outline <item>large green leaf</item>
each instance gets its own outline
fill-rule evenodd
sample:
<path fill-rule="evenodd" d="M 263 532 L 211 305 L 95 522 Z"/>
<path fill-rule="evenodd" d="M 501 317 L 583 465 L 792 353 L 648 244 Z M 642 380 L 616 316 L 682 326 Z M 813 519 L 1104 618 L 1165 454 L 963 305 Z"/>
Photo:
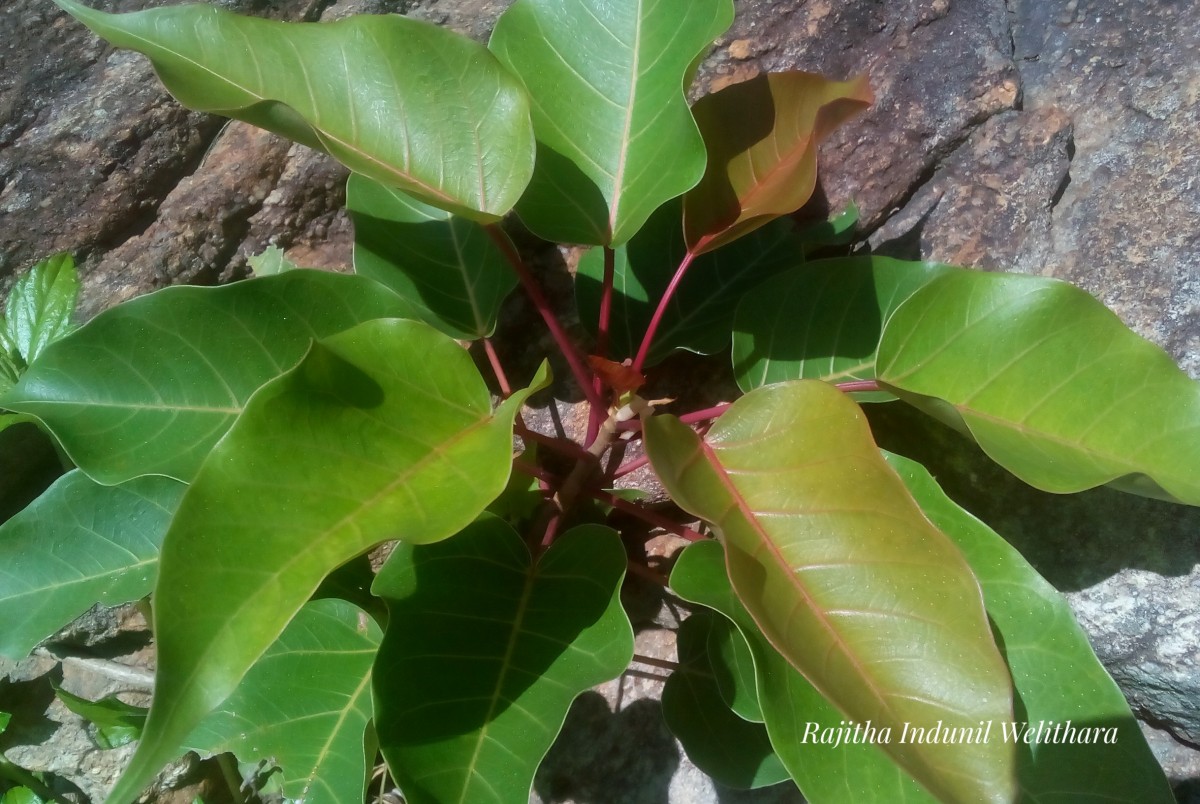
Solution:
<path fill-rule="evenodd" d="M 633 632 L 618 598 L 627 559 L 616 532 L 599 526 L 580 526 L 562 535 L 535 561 L 514 529 L 488 514 L 448 541 L 426 546 L 399 545 L 374 583 L 373 592 L 389 600 L 389 625 L 377 660 L 374 685 L 378 735 L 383 753 L 409 804 L 502 804 L 527 800 L 537 767 L 561 728 L 572 700 L 587 688 L 620 675 L 633 655 Z"/>
<path fill-rule="evenodd" d="M 878 378 L 909 402 L 971 434 L 989 456 L 1027 483 L 1049 492 L 1075 492 L 1107 483 L 1125 491 L 1200 505 L 1200 384 L 1188 378 L 1162 350 L 1128 330 L 1113 313 L 1081 289 L 1053 279 L 959 270 L 935 280 L 908 299 L 887 322 L 879 350 Z"/>
<path fill-rule="evenodd" d="M 23 368 L 33 362 L 49 344 L 65 336 L 72 328 L 71 317 L 74 312 L 80 286 L 72 255 L 60 253 L 39 262 L 15 282 L 5 302 L 4 316 L 0 317 L 0 368 Z M 5 371 L 0 371 L 0 390 L 4 390 L 6 381 L 15 381 L 16 377 Z"/>
<path fill-rule="evenodd" d="M 422 319 L 455 338 L 477 339 L 493 333 L 501 302 L 518 281 L 499 248 L 479 223 L 451 214 L 360 176 L 352 175 L 347 186 L 347 206 L 355 223 L 354 271 L 388 286 L 423 312 Z"/>
<path fill-rule="evenodd" d="M 794 379 L 820 379 L 832 382 L 875 379 L 875 355 L 884 325 L 896 308 L 923 284 L 953 269 L 940 264 L 902 261 L 884 257 L 868 256 L 828 259 L 811 262 L 767 279 L 742 297 L 734 319 L 733 364 L 738 384 L 745 392 L 772 383 Z M 862 395 L 860 402 L 893 399 L 890 393 Z"/>
<path fill-rule="evenodd" d="M 791 71 L 763 74 L 699 99 L 693 110 L 708 152 L 707 168 L 702 181 L 685 195 L 685 228 L 688 245 L 694 252 L 703 252 L 727 243 L 779 216 L 790 214 L 807 203 L 816 186 L 818 144 L 835 128 L 870 105 L 873 100 L 866 75 L 841 83 L 810 73 Z"/>
<path fill-rule="evenodd" d="M 148 55 L 167 88 L 187 107 L 241 119 L 331 154 L 353 171 L 411 193 L 432 204 L 485 222 L 497 220 L 514 206 L 531 176 L 534 152 L 528 101 L 518 81 L 482 46 L 446 29 L 397 15 L 360 15 L 325 24 L 287 23 L 236 15 L 208 5 L 185 5 L 112 16 L 69 0 L 54 1 L 107 41 Z"/>
<path fill-rule="evenodd" d="M 538 149 L 534 178 L 517 207 L 524 223 L 541 237 L 554 241 L 616 246 L 628 241 L 658 206 L 694 186 L 704 173 L 705 148 L 683 92 L 691 64 L 732 23 L 734 11 L 730 0 L 517 0 L 497 22 L 489 47 L 522 80 L 529 91 Z"/>
<path fill-rule="evenodd" d="M 662 693 L 663 716 L 670 729 L 683 745 L 693 763 L 705 773 L 723 785 L 740 789 L 751 789 L 771 785 L 789 779 L 789 774 L 772 748 L 766 729 L 761 724 L 742 719 L 725 703 L 713 669 L 722 659 L 713 656 L 708 646 L 712 631 L 718 629 L 744 642 L 742 638 L 724 618 L 703 611 L 692 614 L 681 626 L 677 635 L 677 648 L 680 665 L 665 682 Z M 749 691 L 756 696 L 752 680 Z"/>
<path fill-rule="evenodd" d="M 237 689 L 218 710 L 209 715 L 185 741 L 188 748 L 204 753 L 233 752 L 243 763 L 267 759 L 282 769 L 284 797 L 309 804 L 362 804 L 369 767 L 363 737 L 372 715 L 370 692 L 371 669 L 382 635 L 378 625 L 353 604 L 332 598 L 307 603 L 247 674 Z"/>
<path fill-rule="evenodd" d="M 466 350 L 422 322 L 376 319 L 317 343 L 298 366 L 256 392 L 235 425 L 206 460 L 186 494 L 164 542 L 154 600 L 158 662 L 155 699 L 139 751 L 111 797 L 114 802 L 128 801 L 173 755 L 198 722 L 224 700 L 330 571 L 388 538 L 420 543 L 440 540 L 464 527 L 504 488 L 511 467 L 512 418 L 532 389 L 515 394 L 493 414 L 489 392 Z"/>
<path fill-rule="evenodd" d="M 992 740 L 1014 739 L 1013 727 L 1023 737 L 1028 726 L 1034 736 L 1042 724 L 1046 737 L 1029 743 L 1019 740 L 1018 771 L 1023 801 L 1073 801 L 1170 802 L 1174 800 L 1166 780 L 1122 694 L 1097 659 L 1065 600 L 1000 536 L 948 498 L 923 466 L 907 459 L 888 454 L 888 462 L 896 469 L 930 520 L 959 546 L 979 577 L 991 622 L 1000 636 L 1017 695 L 1016 723 L 993 723 L 990 734 Z"/>
<path fill-rule="evenodd" d="M 671 588 L 686 600 L 710 607 L 727 617 L 747 643 L 753 656 L 759 702 L 770 741 L 776 753 L 806 797 L 812 804 L 932 804 L 935 800 L 892 761 L 880 748 L 885 736 L 879 724 L 848 722 L 812 685 L 771 646 L 731 588 L 723 550 L 717 542 L 701 542 L 684 549 L 671 573 Z M 899 740 L 902 732 L 894 729 L 886 733 L 886 739 Z M 858 740 L 852 737 L 856 725 L 861 727 Z"/>
<path fill-rule="evenodd" d="M 314 338 L 323 338 L 375 317 L 411 315 L 412 306 L 370 279 L 300 270 L 215 288 L 183 287 L 165 289 L 110 309 L 47 350 L 13 390 L 0 397 L 0 406 L 37 416 L 52 431 L 76 465 L 100 482 L 113 485 L 143 474 L 161 474 L 189 481 L 213 445 L 229 429 L 252 393 L 269 380 L 297 364 Z"/>
<path fill-rule="evenodd" d="M 803 263 L 803 248 L 790 221 L 778 221 L 720 250 L 702 255 L 692 261 L 661 322 L 650 352 L 650 363 L 657 362 L 679 347 L 709 355 L 728 347 L 738 298 L 766 278 Z M 610 353 L 619 357 L 635 355 L 658 302 L 687 251 L 680 227 L 680 201 L 672 200 L 656 211 L 641 231 L 626 245 L 616 249 L 614 264 L 614 290 Z M 578 267 L 576 292 L 582 320 L 591 325 L 598 320 L 604 273 L 602 249 L 592 249 L 583 256 Z"/>
<path fill-rule="evenodd" d="M 729 575 L 734 589 L 770 643 L 851 719 L 901 730 L 903 726 L 973 728 L 981 721 L 1011 719 L 1012 701 L 1008 672 L 992 639 L 977 582 L 958 549 L 923 516 L 898 477 L 881 459 L 860 408 L 828 383 L 803 380 L 755 390 L 738 401 L 721 417 L 704 440 L 674 417 L 652 417 L 643 423 L 647 451 L 666 488 L 683 508 L 711 522 L 726 546 Z M 1015 748 L 1002 743 L 965 744 L 890 742 L 882 747 L 934 794 L 952 800 L 1005 801 L 1014 793 Z"/>
<path fill-rule="evenodd" d="M 35 501 L 0 527 L 0 649 L 0 654 L 16 660 L 25 657 L 33 647 L 97 603 L 114 605 L 143 597 L 151 591 L 156 575 L 160 544 L 185 488 L 182 484 L 164 477 L 141 478 L 116 486 L 101 486 L 76 469 L 60 478 Z"/>

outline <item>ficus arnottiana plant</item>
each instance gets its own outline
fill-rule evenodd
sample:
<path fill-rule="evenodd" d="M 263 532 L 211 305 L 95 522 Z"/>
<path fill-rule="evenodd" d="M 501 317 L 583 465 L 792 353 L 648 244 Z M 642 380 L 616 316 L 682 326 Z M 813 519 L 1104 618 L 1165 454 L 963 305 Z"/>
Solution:
<path fill-rule="evenodd" d="M 876 447 L 862 404 L 909 404 L 957 428 L 1011 473 L 1043 491 L 1070 493 L 1106 484 L 1134 493 L 1200 505 L 1200 389 L 1161 350 L 1136 336 L 1089 294 L 1058 281 L 860 255 L 817 259 L 831 229 L 798 228 L 791 215 L 813 195 L 819 141 L 872 101 L 865 78 L 836 81 L 801 72 L 766 74 L 687 103 L 694 64 L 733 21 L 733 0 L 515 0 L 486 45 L 402 16 L 362 16 L 328 24 L 285 24 L 194 5 L 114 15 L 54 0 L 108 42 L 145 53 L 170 91 L 186 106 L 248 121 L 327 153 L 352 170 L 347 199 L 356 229 L 354 276 L 317 272 L 266 259 L 258 277 L 219 287 L 173 287 L 123 303 L 65 334 L 75 275 L 63 259 L 37 269 L 10 297 L 0 341 L 1 423 L 36 421 L 75 467 L 0 529 L 0 652 L 18 658 L 90 605 L 150 597 L 158 659 L 154 695 L 137 751 L 110 800 L 124 804 L 184 748 L 275 760 L 288 799 L 356 803 L 377 746 L 408 802 L 522 802 L 576 695 L 623 672 L 633 657 L 632 630 L 618 595 L 627 570 L 656 578 L 611 523 L 638 521 L 691 539 L 662 583 L 693 612 L 678 634 L 678 661 L 663 690 L 663 714 L 693 760 L 722 784 L 745 787 L 794 782 L 811 802 L 1170 801 L 1170 791 L 1121 694 L 1099 664 L 1061 597 L 999 536 L 950 500 L 922 466 Z M 512 383 L 491 340 L 503 300 L 516 291 L 541 315 L 589 414 L 578 440 L 532 431 L 521 408 L 549 379 L 546 369 Z M 695 411 L 652 398 L 655 367 L 678 350 L 729 354 L 741 398 Z M 591 335 L 574 337 L 506 230 L 506 218 L 547 241 L 586 247 L 574 277 L 579 314 Z M 393 540 L 396 545 L 360 600 L 340 599 L 325 582 L 336 569 Z M 613 490 L 618 480 L 647 463 L 694 528 Z"/>

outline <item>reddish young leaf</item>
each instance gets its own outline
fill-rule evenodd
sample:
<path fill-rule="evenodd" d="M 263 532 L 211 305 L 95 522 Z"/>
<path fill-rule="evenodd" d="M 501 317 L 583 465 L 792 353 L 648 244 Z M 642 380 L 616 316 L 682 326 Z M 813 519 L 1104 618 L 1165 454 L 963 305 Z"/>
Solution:
<path fill-rule="evenodd" d="M 624 363 L 619 363 L 594 355 L 589 355 L 587 361 L 589 366 L 618 396 L 638 390 L 646 381 L 644 375 L 630 366 L 628 360 Z"/>
<path fill-rule="evenodd" d="M 762 75 L 700 99 L 692 109 L 709 152 L 707 169 L 702 182 L 684 196 L 684 226 L 689 249 L 695 253 L 710 251 L 800 207 L 808 201 L 815 187 L 817 145 L 833 130 L 874 101 L 865 75 L 841 83 L 813 74 L 795 71 Z"/>

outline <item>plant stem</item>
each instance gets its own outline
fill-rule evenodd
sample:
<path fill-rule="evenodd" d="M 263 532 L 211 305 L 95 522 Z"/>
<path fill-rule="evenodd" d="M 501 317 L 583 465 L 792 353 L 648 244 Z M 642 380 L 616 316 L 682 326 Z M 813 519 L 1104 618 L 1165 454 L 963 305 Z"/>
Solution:
<path fill-rule="evenodd" d="M 40 798 L 46 801 L 53 801 L 68 804 L 66 800 L 56 794 L 29 771 L 0 755 L 0 778 L 7 779 L 30 790 Z"/>
<path fill-rule="evenodd" d="M 719 417 L 727 411 L 732 403 L 722 403 L 712 407 L 691 412 L 680 416 L 680 421 L 685 424 L 695 424 L 709 421 Z M 636 431 L 641 429 L 641 420 L 639 418 L 617 423 L 617 428 L 624 431 Z"/>
<path fill-rule="evenodd" d="M 610 505 L 616 509 L 640 519 L 648 524 L 656 526 L 690 541 L 696 541 L 707 540 L 707 536 L 651 511 L 642 506 L 629 502 L 601 489 L 590 489 L 586 492 L 593 498 Z"/>
<path fill-rule="evenodd" d="M 596 355 L 601 358 L 608 358 L 612 303 L 615 267 L 615 251 L 608 247 L 603 247 L 604 263 L 601 300 L 597 328 Z M 600 427 L 607 412 L 593 406 L 590 411 L 587 431 L 584 446 L 589 447 L 598 435 Z M 593 388 L 597 396 L 603 397 L 603 382 L 599 373 L 594 373 Z"/>
<path fill-rule="evenodd" d="M 574 442 L 565 439 L 547 435 L 531 429 L 521 423 L 517 423 L 514 427 L 515 434 L 528 441 L 532 441 L 544 446 L 555 452 L 577 460 L 590 458 L 591 454 Z"/>
<path fill-rule="evenodd" d="M 592 387 L 591 375 L 586 369 L 574 344 L 559 321 L 540 287 L 504 232 L 497 224 L 489 224 L 484 228 L 512 266 L 531 301 L 538 311 L 567 362 L 578 385 L 592 407 L 603 406 L 598 395 Z"/>
<path fill-rule="evenodd" d="M 836 387 L 840 390 L 847 393 L 862 391 L 877 391 L 881 390 L 877 382 L 873 380 L 861 380 L 859 381 L 852 381 L 836 384 Z"/>
<path fill-rule="evenodd" d="M 662 318 L 678 286 L 695 257 L 695 253 L 689 250 L 682 260 L 661 298 L 648 326 L 632 366 L 634 370 L 640 372 L 648 356 L 651 345 Z"/>
<path fill-rule="evenodd" d="M 677 670 L 680 665 L 676 662 L 638 654 L 635 653 L 632 658 L 634 662 L 670 670 Z"/>
<path fill-rule="evenodd" d="M 649 463 L 649 455 L 642 455 L 640 457 L 623 464 L 616 469 L 612 476 L 615 479 L 631 473 L 641 468 Z"/>
<path fill-rule="evenodd" d="M 631 560 L 627 562 L 627 568 L 630 573 L 662 587 L 665 588 L 669 587 L 669 581 L 667 577 L 643 564 Z"/>
<path fill-rule="evenodd" d="M 222 753 L 216 756 L 216 760 L 228 789 L 235 804 L 246 804 L 246 798 L 242 789 L 243 781 L 230 753 Z"/>
<path fill-rule="evenodd" d="M 503 397 L 508 398 L 512 393 L 511 386 L 493 345 L 490 339 L 486 337 L 482 339 L 483 348 L 501 391 Z"/>

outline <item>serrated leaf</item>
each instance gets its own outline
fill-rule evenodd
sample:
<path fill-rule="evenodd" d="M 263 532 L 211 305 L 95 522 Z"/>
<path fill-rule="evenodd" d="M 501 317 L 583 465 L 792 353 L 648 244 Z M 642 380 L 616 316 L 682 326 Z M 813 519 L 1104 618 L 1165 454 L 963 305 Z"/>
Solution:
<path fill-rule="evenodd" d="M 1062 800 L 1144 802 L 1172 802 L 1172 792 L 1120 690 L 1100 664 L 1065 600 L 1001 537 L 946 496 L 923 465 L 889 453 L 885 457 L 900 476 L 931 521 L 958 545 L 980 579 L 989 616 L 1001 639 L 1021 707 L 1019 727 L 1061 724 L 1057 741 L 1019 742 L 1018 771 L 1023 801 Z M 995 722 L 990 739 L 1010 739 Z M 1067 725 L 1076 730 L 1070 740 L 1065 738 Z"/>
<path fill-rule="evenodd" d="M 527 800 L 536 769 L 562 726 L 571 703 L 578 694 L 623 672 L 633 654 L 633 632 L 618 598 L 627 558 L 616 532 L 588 524 L 563 533 L 536 561 L 515 531 L 496 517 L 484 516 L 451 539 L 431 546 L 399 545 L 377 578 L 372 591 L 388 600 L 390 618 L 375 670 L 375 705 L 381 749 L 409 804 L 502 803 Z"/>
<path fill-rule="evenodd" d="M 285 252 L 277 246 L 272 245 L 266 248 L 262 253 L 248 257 L 247 261 L 255 277 L 271 276 L 300 268 L 285 256 Z"/>
<path fill-rule="evenodd" d="M 724 552 L 716 541 L 693 544 L 683 551 L 671 573 L 671 589 L 686 600 L 703 605 L 723 614 L 747 642 L 754 660 L 760 706 L 773 748 L 808 801 L 818 804 L 934 804 L 935 800 L 881 750 L 882 733 L 874 723 L 874 735 L 862 730 L 860 739 L 843 739 L 853 733 L 854 722 L 847 731 L 847 719 L 771 646 L 729 585 Z M 889 739 L 899 739 L 899 732 L 888 732 Z"/>
<path fill-rule="evenodd" d="M 158 657 L 155 697 L 143 741 L 110 801 L 130 800 L 173 755 L 198 722 L 225 699 L 330 571 L 381 542 L 395 537 L 414 543 L 437 541 L 463 528 L 503 489 L 511 467 L 512 418 L 527 396 L 547 381 L 543 369 L 534 387 L 514 394 L 494 413 L 487 388 L 466 350 L 426 325 L 411 321 L 376 319 L 316 343 L 298 366 L 257 391 L 230 432 L 209 455 L 186 494 L 164 542 L 154 600 Z"/>
<path fill-rule="evenodd" d="M 28 507 L 0 526 L 0 642 L 0 654 L 16 660 L 25 657 L 39 643 L 98 603 L 110 606 L 138 599 L 150 593 L 156 575 L 160 544 L 185 488 L 182 484 L 164 477 L 141 478 L 116 486 L 101 486 L 76 469 L 60 478 Z"/>
<path fill-rule="evenodd" d="M 1007 669 L 992 639 L 977 582 L 958 549 L 924 517 L 895 473 L 882 461 L 860 408 L 827 383 L 804 380 L 758 389 L 734 403 L 703 440 L 674 417 L 651 417 L 643 425 L 647 453 L 665 486 L 682 508 L 711 522 L 726 547 L 729 575 L 734 589 L 770 643 L 822 693 L 852 720 L 901 729 L 905 723 L 923 727 L 973 728 L 982 720 L 1011 720 L 1012 694 Z M 1004 744 L 904 743 L 884 744 L 890 755 L 934 794 L 951 800 L 1006 801 L 1014 794 L 1015 748 Z"/>
<path fill-rule="evenodd" d="M 680 348 L 708 355 L 728 347 L 736 303 L 743 294 L 768 277 L 803 263 L 802 246 L 790 221 L 778 221 L 722 249 L 694 258 L 661 322 L 650 351 L 648 363 L 653 364 Z M 680 227 L 680 201 L 672 200 L 656 211 L 644 228 L 627 244 L 615 250 L 614 290 L 610 353 L 616 357 L 634 357 L 654 310 L 686 252 Z M 576 293 L 582 321 L 592 326 L 598 320 L 604 271 L 602 250 L 592 249 L 581 258 L 577 272 Z"/>
<path fill-rule="evenodd" d="M 685 238 L 692 252 L 701 253 L 731 241 L 775 218 L 796 211 L 808 201 L 816 187 L 817 145 L 833 130 L 874 102 L 866 75 L 844 82 L 835 82 L 818 75 L 798 71 L 764 73 L 744 82 L 734 84 L 699 100 L 692 109 L 709 153 L 703 180 L 684 197 Z"/>
<path fill-rule="evenodd" d="M 371 668 L 382 636 L 379 626 L 356 606 L 343 600 L 325 599 L 304 604 L 279 637 L 247 673 L 235 692 L 186 739 L 187 748 L 205 753 L 231 752 L 244 762 L 268 759 L 283 770 L 282 796 L 312 804 L 361 804 L 364 797 L 369 758 L 364 754 L 364 735 L 372 715 L 370 695 Z"/>
<path fill-rule="evenodd" d="M 109 309 L 47 351 L 10 392 L 0 397 L 0 406 L 36 416 L 57 437 L 75 464 L 101 483 L 115 484 L 143 474 L 162 474 L 188 482 L 217 440 L 228 430 L 255 389 L 296 365 L 314 338 L 327 337 L 369 319 L 412 314 L 412 307 L 389 290 L 366 278 L 300 270 L 220 287 L 171 287 Z"/>
<path fill-rule="evenodd" d="M 751 789 L 772 785 L 791 778 L 773 750 L 765 728 L 759 723 L 748 722 L 733 712 L 723 699 L 714 674 L 712 653 L 707 649 L 713 627 L 732 634 L 734 629 L 724 619 L 708 612 L 696 612 L 686 619 L 677 633 L 677 647 L 680 665 L 665 682 L 662 693 L 663 716 L 672 733 L 680 740 L 692 762 L 702 771 L 723 785 L 739 789 Z"/>
<path fill-rule="evenodd" d="M 96 11 L 71 0 L 54 1 L 110 43 L 148 55 L 167 88 L 184 106 L 240 119 L 329 153 L 353 171 L 415 195 L 432 204 L 486 222 L 497 220 L 512 208 L 528 182 L 533 166 L 534 146 L 527 99 L 518 81 L 482 46 L 447 29 L 397 15 L 360 15 L 329 23 L 288 23 L 236 15 L 208 5 L 184 5 L 116 15 Z"/>
<path fill-rule="evenodd" d="M 422 319 L 454 338 L 476 339 L 492 335 L 502 301 L 518 281 L 502 252 L 480 224 L 422 203 L 397 191 L 355 174 L 347 184 L 347 206 L 354 223 L 354 272 L 383 283 L 425 313 Z"/>
<path fill-rule="evenodd" d="M 19 368 L 29 365 L 41 354 L 48 345 L 72 330 L 71 317 L 75 308 L 80 286 L 73 258 L 69 253 L 60 253 L 39 262 L 15 282 L 6 300 L 0 346 L 7 355 L 11 364 L 16 361 Z"/>
<path fill-rule="evenodd" d="M 733 363 L 736 380 L 743 391 L 786 380 L 817 379 L 833 382 L 875 379 L 875 357 L 884 324 L 899 305 L 925 283 L 953 269 L 940 264 L 903 261 L 885 257 L 869 256 L 818 260 L 773 276 L 744 295 L 738 305 L 733 324 Z M 889 393 L 859 393 L 858 401 L 884 401 L 895 398 Z"/>
<path fill-rule="evenodd" d="M 683 94 L 690 66 L 733 21 L 732 0 L 566 0 L 518 0 L 499 19 L 488 47 L 523 81 L 531 96 L 533 124 L 539 147 L 533 181 L 516 208 L 524 223 L 540 236 L 551 241 L 616 246 L 627 242 L 658 206 L 694 186 L 704 172 L 704 145 Z"/>
<path fill-rule="evenodd" d="M 991 458 L 1026 482 L 1042 490 L 1059 493 L 1079 491 L 1107 483 L 1126 491 L 1200 506 L 1200 384 L 1190 379 L 1162 350 L 1128 330 L 1113 313 L 1080 288 L 1047 278 L 959 270 L 937 279 L 913 295 L 889 319 L 880 345 L 877 370 L 880 381 L 907 401 L 970 434 Z"/>
<path fill-rule="evenodd" d="M 113 694 L 96 701 L 92 701 L 64 690 L 52 681 L 51 685 L 57 697 L 67 709 L 90 722 L 92 735 L 100 749 L 110 750 L 127 744 L 139 738 L 145 721 L 147 709 L 126 703 Z"/>

